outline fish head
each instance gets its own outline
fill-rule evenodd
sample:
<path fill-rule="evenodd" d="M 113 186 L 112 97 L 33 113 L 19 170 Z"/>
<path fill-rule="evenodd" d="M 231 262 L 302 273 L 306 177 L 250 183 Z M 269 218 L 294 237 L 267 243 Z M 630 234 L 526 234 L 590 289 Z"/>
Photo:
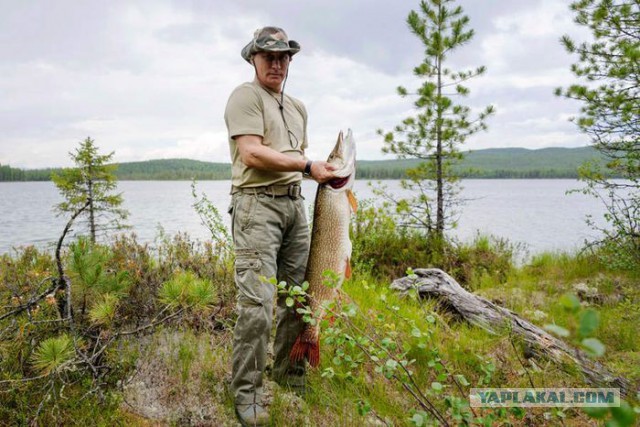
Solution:
<path fill-rule="evenodd" d="M 337 191 L 341 191 L 352 188 L 355 179 L 356 161 L 356 151 L 355 142 L 350 128 L 344 138 L 342 131 L 339 133 L 337 141 L 326 162 L 335 167 L 335 177 L 326 183 L 327 188 Z"/>

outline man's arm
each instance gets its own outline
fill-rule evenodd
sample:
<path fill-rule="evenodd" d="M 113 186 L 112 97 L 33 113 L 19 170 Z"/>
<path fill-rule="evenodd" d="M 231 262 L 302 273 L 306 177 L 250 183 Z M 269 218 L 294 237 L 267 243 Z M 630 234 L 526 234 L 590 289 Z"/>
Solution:
<path fill-rule="evenodd" d="M 262 137 L 257 135 L 241 135 L 234 138 L 236 142 L 242 162 L 248 167 L 263 170 L 268 170 L 285 172 L 294 171 L 302 172 L 306 165 L 307 159 L 297 159 L 284 154 L 262 144 Z M 336 169 L 331 165 L 322 161 L 313 161 L 311 169 L 311 177 L 319 183 L 325 182 L 334 177 L 333 171 Z"/>

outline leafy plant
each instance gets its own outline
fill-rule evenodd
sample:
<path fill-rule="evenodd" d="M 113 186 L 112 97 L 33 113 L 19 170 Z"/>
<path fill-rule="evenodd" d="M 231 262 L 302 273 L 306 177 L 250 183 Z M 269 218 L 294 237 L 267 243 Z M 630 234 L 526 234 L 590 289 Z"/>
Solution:
<path fill-rule="evenodd" d="M 193 206 L 200 218 L 202 224 L 209 229 L 213 241 L 226 252 L 228 252 L 232 246 L 232 238 L 222 218 L 220 213 L 214 204 L 210 201 L 204 192 L 199 197 L 196 190 L 196 182 L 194 178 L 191 184 L 192 196 L 195 200 Z"/>
<path fill-rule="evenodd" d="M 606 350 L 605 345 L 598 339 L 594 336 L 600 324 L 600 317 L 598 312 L 591 308 L 583 308 L 578 298 L 574 294 L 567 293 L 561 297 L 559 301 L 566 311 L 570 313 L 578 325 L 573 332 L 578 345 L 582 347 L 591 357 L 600 357 L 604 355 Z M 597 408 L 584 408 L 584 412 L 591 417 L 597 419 L 603 419 L 610 415 L 610 417 L 605 424 L 609 426 L 631 426 L 635 424 L 636 415 L 633 408 L 626 401 L 621 400 L 621 407 Z M 561 337 L 566 338 L 572 336 L 572 332 L 569 330 L 554 324 L 545 325 L 545 329 Z"/>
<path fill-rule="evenodd" d="M 597 311 L 590 308 L 586 309 L 582 308 L 580 301 L 575 295 L 568 293 L 561 297 L 559 301 L 562 306 L 578 320 L 578 326 L 575 333 L 577 344 L 593 357 L 599 357 L 603 355 L 605 351 L 605 347 L 601 341 L 594 337 L 599 325 L 599 315 Z M 572 336 L 570 330 L 555 324 L 546 324 L 545 328 L 556 335 L 565 338 Z"/>
<path fill-rule="evenodd" d="M 197 277 L 194 272 L 179 272 L 170 280 L 164 283 L 160 289 L 159 294 L 159 298 L 162 303 L 174 308 L 181 307 L 190 307 L 199 310 L 203 310 L 209 307 L 214 301 L 216 296 L 215 291 L 211 282 Z"/>
<path fill-rule="evenodd" d="M 97 302 L 89 311 L 89 318 L 93 324 L 108 326 L 112 323 L 116 314 L 117 305 L 119 298 L 112 294 L 104 294 L 101 301 Z"/>
<path fill-rule="evenodd" d="M 59 371 L 67 365 L 75 356 L 75 352 L 72 340 L 66 333 L 61 335 L 44 340 L 38 347 L 32 358 L 32 363 L 35 368 L 41 371 L 45 376 Z"/>

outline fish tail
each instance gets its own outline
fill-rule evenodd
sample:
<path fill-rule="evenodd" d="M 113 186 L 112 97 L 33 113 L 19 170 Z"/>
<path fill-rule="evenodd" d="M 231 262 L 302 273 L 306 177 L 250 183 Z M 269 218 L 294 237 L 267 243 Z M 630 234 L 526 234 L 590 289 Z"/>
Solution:
<path fill-rule="evenodd" d="M 319 342 L 319 337 L 313 337 L 310 339 L 307 338 L 305 332 L 303 332 L 297 337 L 290 353 L 290 361 L 295 362 L 307 359 L 312 367 L 318 367 L 320 359 Z"/>

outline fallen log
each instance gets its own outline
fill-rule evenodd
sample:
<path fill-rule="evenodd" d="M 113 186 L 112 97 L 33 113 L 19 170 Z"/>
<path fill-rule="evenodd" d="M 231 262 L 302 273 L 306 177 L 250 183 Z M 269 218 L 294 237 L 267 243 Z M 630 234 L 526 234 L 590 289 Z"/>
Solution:
<path fill-rule="evenodd" d="M 441 303 L 442 308 L 455 316 L 493 333 L 505 328 L 510 328 L 512 332 L 520 336 L 532 351 L 533 357 L 546 358 L 558 365 L 563 371 L 570 371 L 569 366 L 577 366 L 583 373 L 586 381 L 593 386 L 618 388 L 623 396 L 627 395 L 632 386 L 630 380 L 611 374 L 604 366 L 592 359 L 584 352 L 571 346 L 505 308 L 501 307 L 486 299 L 468 292 L 449 275 L 440 269 L 414 269 L 415 277 L 409 276 L 394 280 L 391 285 L 392 289 L 405 293 L 415 288 L 421 298 L 434 298 Z"/>

